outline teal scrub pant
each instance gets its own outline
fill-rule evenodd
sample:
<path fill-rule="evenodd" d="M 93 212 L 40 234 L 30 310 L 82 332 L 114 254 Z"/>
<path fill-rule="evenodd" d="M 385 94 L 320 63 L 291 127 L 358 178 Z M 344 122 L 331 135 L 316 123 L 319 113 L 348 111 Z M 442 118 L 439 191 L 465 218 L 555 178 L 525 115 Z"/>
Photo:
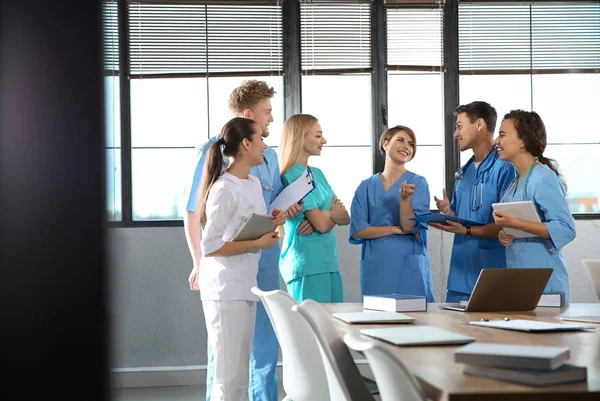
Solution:
<path fill-rule="evenodd" d="M 320 303 L 339 303 L 344 302 L 342 277 L 339 272 L 328 273 L 315 274 L 294 279 L 287 283 L 287 292 L 300 303 L 308 298 Z"/>

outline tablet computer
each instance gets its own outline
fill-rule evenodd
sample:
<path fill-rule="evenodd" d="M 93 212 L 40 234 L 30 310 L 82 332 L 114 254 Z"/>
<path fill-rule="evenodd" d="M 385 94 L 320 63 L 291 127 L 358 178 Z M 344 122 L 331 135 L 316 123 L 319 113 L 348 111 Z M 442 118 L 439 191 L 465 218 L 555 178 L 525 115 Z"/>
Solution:
<path fill-rule="evenodd" d="M 263 235 L 269 232 L 274 232 L 276 228 L 273 224 L 274 216 L 263 215 L 257 213 L 253 213 L 247 217 L 242 225 L 232 238 L 232 241 L 236 241 L 255 240 L 259 238 Z"/>
<path fill-rule="evenodd" d="M 494 210 L 506 211 L 521 221 L 530 222 L 542 222 L 532 201 L 517 201 L 515 202 L 493 203 L 492 206 Z M 535 237 L 535 235 L 521 230 L 505 227 L 504 230 L 507 234 L 512 235 L 518 238 Z"/>
<path fill-rule="evenodd" d="M 453 216 L 447 215 L 443 213 L 427 213 L 409 219 L 411 220 L 427 224 L 433 222 L 437 223 L 446 224 L 446 220 L 450 220 L 464 225 L 475 226 L 484 225 L 484 223 L 463 219 Z"/>

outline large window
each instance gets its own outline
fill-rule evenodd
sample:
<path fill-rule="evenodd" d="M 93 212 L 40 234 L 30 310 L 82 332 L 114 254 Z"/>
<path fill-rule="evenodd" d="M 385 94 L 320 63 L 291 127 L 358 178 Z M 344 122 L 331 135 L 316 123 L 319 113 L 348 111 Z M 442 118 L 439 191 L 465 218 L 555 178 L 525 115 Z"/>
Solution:
<path fill-rule="evenodd" d="M 133 220 L 180 220 L 185 210 L 186 190 L 194 173 L 196 148 L 211 136 L 219 134 L 222 127 L 232 116 L 228 108 L 228 97 L 232 90 L 247 78 L 263 79 L 276 88 L 277 96 L 273 101 L 275 119 L 271 131 L 280 132 L 283 118 L 282 71 L 281 6 L 277 1 L 219 3 L 215 2 L 129 2 L 129 41 L 131 92 L 131 151 L 132 212 Z"/>
<path fill-rule="evenodd" d="M 568 200 L 572 213 L 600 214 L 600 164 L 595 156 L 600 149 L 600 126 L 593 120 L 600 109 L 600 0 L 553 1 L 512 1 L 458 0 L 458 9 L 442 0 L 189 0 L 103 0 L 107 205 L 108 219 L 124 225 L 163 221 L 173 225 L 182 218 L 187 191 L 195 166 L 196 147 L 218 132 L 230 117 L 227 100 L 232 90 L 248 77 L 264 80 L 278 92 L 272 100 L 274 119 L 266 143 L 278 151 L 285 113 L 310 113 L 319 119 L 327 142 L 320 157 L 311 158 L 310 164 L 322 168 L 336 194 L 349 206 L 359 183 L 381 167 L 381 160 L 375 152 L 383 126 L 407 125 L 416 132 L 419 153 L 406 167 L 427 179 L 432 197 L 452 184 L 452 173 L 446 174 L 445 167 L 467 162 L 472 152 L 460 152 L 460 159 L 444 145 L 453 129 L 451 111 L 458 104 L 484 99 L 498 109 L 497 133 L 502 117 L 512 109 L 535 110 L 542 116 L 549 136 L 545 155 L 556 160 L 568 184 Z M 283 19 L 295 25 L 283 30 Z"/>
<path fill-rule="evenodd" d="M 112 221 L 117 221 L 122 219 L 121 206 L 121 143 L 120 94 L 119 77 L 117 4 L 116 1 L 102 1 L 103 13 L 103 47 L 104 95 L 105 133 L 106 181 L 106 202 L 107 220 Z"/>
<path fill-rule="evenodd" d="M 513 109 L 533 110 L 540 114 L 545 123 L 548 136 L 548 145 L 543 155 L 555 159 L 568 184 L 568 202 L 573 213 L 597 213 L 600 209 L 600 168 L 595 154 L 600 150 L 600 127 L 593 119 L 600 109 L 600 1 L 545 2 L 541 1 L 518 2 L 507 4 L 494 4 L 487 2 L 465 1 L 459 4 L 460 103 L 467 103 L 474 100 L 485 100 L 492 104 L 498 111 L 497 131 L 503 116 Z M 471 155 L 464 155 L 462 162 Z"/>
<path fill-rule="evenodd" d="M 369 1 L 345 1 L 341 2 L 321 1 L 301 1 L 301 58 L 303 75 L 302 80 L 302 112 L 312 115 L 319 119 L 326 142 L 321 156 L 311 158 L 309 163 L 322 169 L 329 183 L 338 197 L 349 209 L 356 189 L 360 182 L 373 174 L 372 145 L 373 132 L 371 120 L 371 5 Z"/>
<path fill-rule="evenodd" d="M 431 208 L 436 209 L 434 195 L 441 196 L 444 186 L 444 134 L 443 101 L 444 88 L 443 77 L 443 6 L 440 2 L 438 5 L 423 5 L 419 7 L 402 5 L 386 7 L 388 91 L 388 126 L 402 125 L 407 126 L 414 131 L 417 139 L 417 155 L 406 167 L 411 171 L 425 177 L 429 185 L 431 194 Z"/>

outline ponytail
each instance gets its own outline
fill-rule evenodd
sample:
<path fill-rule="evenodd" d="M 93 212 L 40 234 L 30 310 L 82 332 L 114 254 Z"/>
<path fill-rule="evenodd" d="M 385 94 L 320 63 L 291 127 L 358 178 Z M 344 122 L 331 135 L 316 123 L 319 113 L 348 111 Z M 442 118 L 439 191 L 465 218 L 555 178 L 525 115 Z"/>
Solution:
<path fill-rule="evenodd" d="M 568 189 L 566 181 L 562 175 L 560 174 L 557 163 L 555 160 L 548 158 L 542 155 L 541 154 L 538 158 L 539 162 L 547 166 L 555 173 L 562 183 L 565 189 L 565 191 Z"/>
<path fill-rule="evenodd" d="M 199 223 L 200 227 L 204 227 L 207 221 L 206 210 L 206 204 L 210 190 L 220 175 L 223 167 L 223 156 L 220 148 L 222 144 L 222 140 L 218 140 L 209 147 L 203 170 L 203 174 L 201 183 L 198 194 L 196 211 L 198 224 Z"/>

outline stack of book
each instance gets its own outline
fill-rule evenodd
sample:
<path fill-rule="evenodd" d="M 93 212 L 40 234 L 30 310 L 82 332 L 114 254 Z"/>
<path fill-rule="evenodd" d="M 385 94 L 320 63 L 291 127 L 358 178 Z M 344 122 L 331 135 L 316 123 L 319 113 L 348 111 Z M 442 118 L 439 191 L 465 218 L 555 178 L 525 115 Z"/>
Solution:
<path fill-rule="evenodd" d="M 387 294 L 383 295 L 363 295 L 363 309 L 396 312 L 412 312 L 427 311 L 427 304 L 426 297 L 401 294 Z"/>
<path fill-rule="evenodd" d="M 466 364 L 463 373 L 467 375 L 483 377 L 503 381 L 535 386 L 544 386 L 587 381 L 587 368 L 566 363 L 569 358 L 569 347 L 486 343 L 476 342 L 464 346 L 454 351 L 455 362 Z"/>

